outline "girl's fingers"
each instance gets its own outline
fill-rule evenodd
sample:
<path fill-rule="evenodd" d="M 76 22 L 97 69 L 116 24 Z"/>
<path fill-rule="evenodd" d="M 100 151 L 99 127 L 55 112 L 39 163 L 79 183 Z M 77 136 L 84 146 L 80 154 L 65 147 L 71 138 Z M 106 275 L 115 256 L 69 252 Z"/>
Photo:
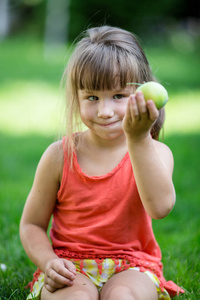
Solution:
<path fill-rule="evenodd" d="M 46 284 L 44 285 L 47 290 L 52 293 L 56 291 L 58 289 L 54 288 L 48 284 Z"/>
<path fill-rule="evenodd" d="M 136 97 L 138 108 L 141 120 L 147 120 L 154 121 L 158 118 L 159 114 L 159 112 L 154 103 L 153 100 L 149 100 L 146 102 L 145 100 L 142 92 L 137 92 Z"/>
<path fill-rule="evenodd" d="M 128 102 L 127 107 L 126 113 L 123 122 L 123 129 L 126 134 L 133 136 L 144 135 L 145 131 L 147 133 L 149 132 L 152 125 L 159 115 L 159 113 L 153 101 L 151 100 L 145 101 L 144 97 L 142 92 L 137 92 L 136 95 L 130 95 Z"/>
<path fill-rule="evenodd" d="M 128 105 L 127 103 L 126 118 L 128 120 L 132 120 L 132 122 L 135 118 L 136 120 L 139 119 L 139 111 L 136 100 L 134 95 L 131 95 L 129 98 Z"/>
<path fill-rule="evenodd" d="M 48 291 L 53 292 L 57 289 L 64 288 L 62 287 L 68 286 L 72 286 L 76 275 L 76 268 L 73 264 L 73 263 L 64 259 L 57 258 L 49 262 L 47 269 L 46 269 L 44 282 L 45 286 L 48 290 Z"/>
<path fill-rule="evenodd" d="M 70 272 L 74 275 L 76 275 L 76 268 L 74 264 L 70 261 L 65 259 L 63 259 L 63 262 L 65 266 L 69 271 Z"/>
<path fill-rule="evenodd" d="M 71 283 L 75 278 L 74 274 L 73 277 L 71 274 L 67 274 L 67 276 L 64 276 L 60 273 L 58 273 L 54 271 L 52 271 L 48 276 L 47 274 L 47 278 L 49 278 L 57 284 L 63 285 L 63 286 L 71 284 Z"/>
<path fill-rule="evenodd" d="M 76 268 L 73 264 L 73 263 L 65 259 L 57 258 L 59 259 L 54 260 L 49 267 L 48 271 L 47 269 L 46 271 L 46 275 L 54 279 L 53 276 L 56 276 L 61 279 L 61 278 L 70 280 L 74 280 L 76 273 Z"/>
<path fill-rule="evenodd" d="M 136 101 L 139 113 L 141 119 L 144 119 L 142 118 L 147 119 L 148 117 L 148 112 L 145 99 L 144 98 L 144 97 L 142 92 L 137 92 L 136 95 Z"/>
<path fill-rule="evenodd" d="M 155 121 L 158 117 L 159 116 L 159 112 L 155 105 L 155 104 L 152 100 L 148 100 L 147 102 L 147 106 L 149 113 L 149 119 L 153 121 Z"/>
<path fill-rule="evenodd" d="M 74 280 L 75 278 L 75 273 L 71 272 L 73 271 L 68 270 L 68 268 L 63 265 L 56 268 L 53 268 L 55 272 L 59 275 L 60 275 L 59 278 L 65 278 L 69 280 Z"/>
<path fill-rule="evenodd" d="M 73 281 L 69 279 L 64 278 L 58 274 L 55 275 L 51 277 L 47 277 L 45 281 L 45 283 L 52 287 L 52 288 L 57 289 L 62 288 L 66 286 L 71 286 L 73 285 Z"/>

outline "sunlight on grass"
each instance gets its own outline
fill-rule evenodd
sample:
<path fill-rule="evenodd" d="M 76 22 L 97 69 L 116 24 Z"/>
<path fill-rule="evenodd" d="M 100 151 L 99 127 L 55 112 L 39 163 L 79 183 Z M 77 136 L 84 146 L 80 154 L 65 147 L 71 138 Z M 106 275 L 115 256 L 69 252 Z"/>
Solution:
<path fill-rule="evenodd" d="M 65 109 L 63 92 L 59 87 L 51 86 L 50 84 L 39 81 L 18 81 L 9 84 L 7 83 L 0 91 L 0 109 L 1 113 L 0 124 L 0 129 L 3 133 L 15 135 L 25 135 L 28 133 L 38 133 L 48 135 L 59 135 L 64 127 L 64 109 Z M 170 99 L 166 106 L 166 112 L 165 135 L 176 133 L 182 134 L 191 132 L 195 133 L 200 132 L 200 121 L 199 117 L 200 107 L 200 91 L 193 92 L 189 90 L 187 93 L 174 95 L 170 95 Z"/>
<path fill-rule="evenodd" d="M 181 93 L 174 96 L 172 94 L 166 106 L 166 113 L 165 134 L 181 133 L 179 134 L 190 133 L 200 133 L 200 120 L 199 116 L 200 110 L 200 90 L 195 92 L 189 91 L 187 93 L 181 94 Z"/>
<path fill-rule="evenodd" d="M 1 97 L 0 106 L 1 115 L 0 122 L 0 127 L 1 131 L 7 134 L 18 135 L 25 135 L 28 133 L 37 133 L 49 135 L 50 134 L 58 134 L 61 121 L 60 115 L 62 106 L 61 103 L 61 90 L 58 88 L 52 88 L 50 84 L 39 82 L 29 82 L 19 81 L 5 86 L 0 93 L 0 99 Z"/>

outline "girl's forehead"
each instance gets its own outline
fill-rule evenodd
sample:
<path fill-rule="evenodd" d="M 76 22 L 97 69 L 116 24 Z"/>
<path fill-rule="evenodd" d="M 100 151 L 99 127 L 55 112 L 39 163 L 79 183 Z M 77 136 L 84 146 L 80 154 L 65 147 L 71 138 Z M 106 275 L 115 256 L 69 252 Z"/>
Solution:
<path fill-rule="evenodd" d="M 115 86 L 119 85 L 123 88 L 125 88 L 127 82 L 136 82 L 137 78 L 138 69 L 137 64 L 131 55 L 118 53 L 112 54 L 110 57 L 111 51 L 107 54 L 102 52 L 102 49 L 97 48 L 98 52 L 90 52 L 78 57 L 73 66 L 72 71 L 73 76 L 72 81 L 78 89 L 100 90 L 119 89 Z"/>

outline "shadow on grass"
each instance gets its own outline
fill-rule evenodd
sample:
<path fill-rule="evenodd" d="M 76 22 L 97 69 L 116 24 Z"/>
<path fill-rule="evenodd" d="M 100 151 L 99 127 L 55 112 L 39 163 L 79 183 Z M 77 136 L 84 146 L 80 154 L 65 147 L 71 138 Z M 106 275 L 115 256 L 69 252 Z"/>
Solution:
<path fill-rule="evenodd" d="M 199 261 L 198 257 L 200 250 L 199 207 L 200 196 L 199 185 L 199 172 L 200 158 L 199 154 L 200 142 L 200 135 L 181 135 L 167 136 L 164 141 L 171 149 L 174 155 L 175 163 L 174 180 L 177 196 L 177 201 L 175 207 L 168 217 L 162 220 L 153 220 L 153 225 L 155 234 L 163 254 L 164 273 L 167 280 L 172 280 L 185 288 L 188 292 L 186 296 L 180 296 L 181 299 L 198 299 L 200 282 L 199 281 Z M 49 144 L 54 141 L 55 138 L 36 135 L 23 136 L 19 137 L 0 134 L 0 153 L 1 157 L 0 166 L 1 179 L 0 184 L 1 211 L 0 226 L 0 240 L 3 241 L 0 245 L 0 263 L 7 264 L 7 270 L 0 273 L 0 299 L 8 299 L 12 294 L 12 299 L 25 299 L 28 292 L 24 288 L 32 278 L 35 267 L 28 259 L 21 245 L 18 232 L 19 223 L 24 204 L 31 187 L 35 171 L 39 160 L 42 154 Z M 188 295 L 189 298 L 184 298 Z"/>

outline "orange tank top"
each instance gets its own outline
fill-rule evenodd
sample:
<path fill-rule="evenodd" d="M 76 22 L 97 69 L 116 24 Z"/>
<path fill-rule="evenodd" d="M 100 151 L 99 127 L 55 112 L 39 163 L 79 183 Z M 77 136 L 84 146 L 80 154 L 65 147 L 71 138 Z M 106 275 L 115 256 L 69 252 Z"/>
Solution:
<path fill-rule="evenodd" d="M 53 214 L 53 220 L 50 235 L 55 253 L 60 257 L 79 259 L 93 259 L 100 261 L 104 258 L 111 258 L 115 260 L 122 258 L 124 262 L 129 261 L 130 265 L 140 267 L 140 271 L 149 270 L 156 274 L 162 284 L 172 296 L 180 291 L 183 292 L 178 286 L 171 281 L 167 282 L 163 276 L 161 258 L 161 252 L 153 233 L 151 219 L 145 210 L 141 201 L 137 188 L 128 151 L 119 164 L 108 174 L 101 176 L 89 176 L 83 173 L 78 163 L 76 154 L 74 152 L 73 161 L 73 170 L 71 170 L 68 163 L 66 151 L 64 149 L 64 159 L 63 174 L 60 188 L 57 195 L 57 202 Z M 63 150 L 64 148 L 64 139 L 63 141 Z"/>
<path fill-rule="evenodd" d="M 68 252 L 69 256 L 75 256 L 79 258 L 112 257 L 125 258 L 129 259 L 138 258 L 154 262 L 159 263 L 161 259 L 161 252 L 153 233 L 151 219 L 145 211 L 138 193 L 130 159 L 127 152 L 119 164 L 108 174 L 101 176 L 88 176 L 83 173 L 78 163 L 76 154 L 74 154 L 73 160 L 74 168 L 70 171 L 65 151 L 64 160 L 63 175 L 60 188 L 57 195 L 57 203 L 53 215 L 53 222 L 50 236 L 53 244 L 53 248 L 63 249 Z"/>

